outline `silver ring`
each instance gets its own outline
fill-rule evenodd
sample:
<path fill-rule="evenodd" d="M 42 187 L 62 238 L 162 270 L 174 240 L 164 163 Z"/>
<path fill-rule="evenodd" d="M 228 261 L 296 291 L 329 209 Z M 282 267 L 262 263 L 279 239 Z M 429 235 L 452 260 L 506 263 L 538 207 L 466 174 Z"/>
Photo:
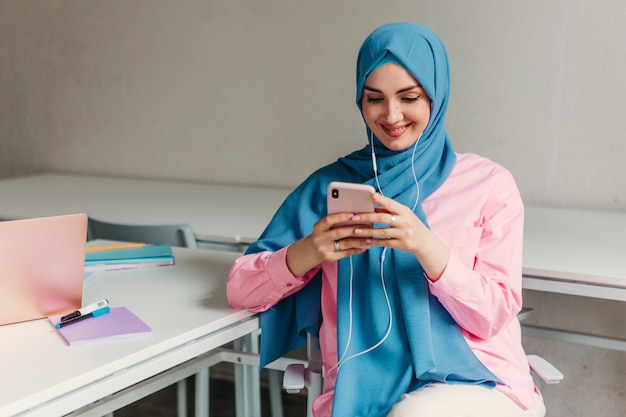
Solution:
<path fill-rule="evenodd" d="M 334 248 L 335 252 L 339 251 L 340 250 L 339 246 L 339 242 L 338 241 L 334 241 Z"/>
<path fill-rule="evenodd" d="M 391 215 L 391 217 L 390 221 L 389 226 L 393 226 L 394 222 L 395 224 L 396 218 L 394 215 Z"/>

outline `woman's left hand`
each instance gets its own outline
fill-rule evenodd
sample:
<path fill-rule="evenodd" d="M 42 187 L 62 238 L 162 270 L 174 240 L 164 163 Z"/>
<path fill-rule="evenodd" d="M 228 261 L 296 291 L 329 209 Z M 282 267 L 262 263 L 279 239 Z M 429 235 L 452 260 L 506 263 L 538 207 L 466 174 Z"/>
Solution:
<path fill-rule="evenodd" d="M 353 217 L 352 221 L 361 221 L 368 223 L 387 224 L 389 228 L 356 228 L 355 235 L 371 237 L 371 244 L 374 245 L 402 250 L 414 254 L 422 266 L 429 279 L 436 280 L 441 276 L 447 264 L 450 253 L 448 247 L 435 235 L 428 228 L 414 213 L 410 208 L 376 192 L 373 197 L 374 201 L 377 205 L 375 213 L 365 213 L 356 215 L 360 218 Z"/>
<path fill-rule="evenodd" d="M 376 239 L 372 239 L 372 244 L 382 246 L 398 249 L 412 253 L 417 252 L 424 244 L 424 234 L 429 233 L 428 229 L 416 215 L 408 207 L 389 198 L 385 197 L 376 192 L 373 197 L 374 201 L 377 205 L 375 213 L 365 213 L 356 215 L 353 221 L 362 221 L 365 223 L 388 224 L 389 228 L 377 228 L 373 229 L 359 228 L 354 231 L 356 235 L 368 236 Z"/>

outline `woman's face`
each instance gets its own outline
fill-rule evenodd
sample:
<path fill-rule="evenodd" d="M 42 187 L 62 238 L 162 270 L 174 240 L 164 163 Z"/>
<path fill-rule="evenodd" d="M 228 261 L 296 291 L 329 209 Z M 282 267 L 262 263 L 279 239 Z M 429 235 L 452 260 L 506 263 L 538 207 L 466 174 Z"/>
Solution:
<path fill-rule="evenodd" d="M 386 148 L 393 150 L 404 150 L 412 146 L 426 127 L 430 118 L 431 101 L 424 90 L 414 77 L 403 68 L 393 63 L 389 63 L 382 66 L 372 73 L 365 84 L 362 99 L 362 111 L 365 121 L 374 134 Z"/>

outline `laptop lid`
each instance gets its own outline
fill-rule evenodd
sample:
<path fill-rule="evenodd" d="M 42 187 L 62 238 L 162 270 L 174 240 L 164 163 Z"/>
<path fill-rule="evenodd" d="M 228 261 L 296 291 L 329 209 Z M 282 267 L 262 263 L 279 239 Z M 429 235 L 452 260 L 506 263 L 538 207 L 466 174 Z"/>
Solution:
<path fill-rule="evenodd" d="M 84 273 L 84 265 L 87 229 L 87 215 L 83 213 L 8 221 L 0 221 L 0 325 L 32 320 L 73 311 L 81 307 Z"/>

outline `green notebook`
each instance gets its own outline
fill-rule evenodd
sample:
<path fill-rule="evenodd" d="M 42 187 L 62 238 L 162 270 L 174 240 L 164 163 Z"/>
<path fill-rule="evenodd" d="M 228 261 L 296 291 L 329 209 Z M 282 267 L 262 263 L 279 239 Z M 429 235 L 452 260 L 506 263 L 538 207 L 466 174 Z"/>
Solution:
<path fill-rule="evenodd" d="M 146 245 L 145 246 L 119 249 L 101 250 L 86 252 L 85 259 L 85 270 L 105 270 L 135 268 L 151 266 L 165 266 L 174 264 L 174 257 L 170 245 Z"/>

